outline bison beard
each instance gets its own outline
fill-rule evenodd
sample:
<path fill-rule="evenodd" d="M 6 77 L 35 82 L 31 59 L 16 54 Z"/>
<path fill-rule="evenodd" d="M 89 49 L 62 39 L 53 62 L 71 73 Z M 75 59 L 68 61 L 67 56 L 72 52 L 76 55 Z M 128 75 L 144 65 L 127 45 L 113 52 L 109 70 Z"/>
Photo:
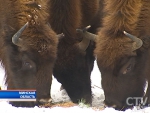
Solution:
<path fill-rule="evenodd" d="M 51 99 L 50 94 L 50 90 L 52 79 L 52 70 L 55 62 L 57 49 L 58 38 L 53 30 L 49 27 L 48 23 L 49 13 L 49 8 L 47 5 L 48 0 L 44 2 L 40 0 L 36 0 L 36 2 L 26 2 L 26 0 L 0 0 L 0 16 L 1 14 L 0 23 L 0 59 L 5 69 L 7 89 L 15 90 L 20 89 L 36 89 L 37 93 L 37 103 L 42 103 L 50 102 Z M 21 106 L 25 107 L 26 106 L 30 107 L 35 105 L 36 103 L 32 102 L 9 102 L 14 106 Z M 27 27 L 23 30 L 25 31 L 20 34 L 20 37 L 12 39 L 13 35 L 24 25 Z"/>
<path fill-rule="evenodd" d="M 76 31 L 77 28 L 83 28 L 88 25 L 92 25 L 90 31 L 94 33 L 96 32 L 96 27 L 100 24 L 95 24 L 96 18 L 98 21 L 98 16 L 99 4 L 99 0 L 93 0 L 95 1 L 89 0 L 51 0 L 49 4 L 51 8 L 50 13 L 50 19 L 49 21 L 53 30 L 57 33 L 59 33 L 63 32 L 65 36 L 65 37 L 59 40 L 57 56 L 57 59 L 54 68 L 53 74 L 56 78 L 63 86 L 66 91 L 73 102 L 77 103 L 82 99 L 86 101 L 84 102 L 91 104 L 92 95 L 91 94 L 91 83 L 90 78 L 91 72 L 93 68 L 94 59 L 93 52 L 94 48 L 94 44 L 95 43 L 91 42 L 87 49 L 82 50 L 79 45 L 79 43 L 82 39 L 83 38 L 79 36 Z"/>

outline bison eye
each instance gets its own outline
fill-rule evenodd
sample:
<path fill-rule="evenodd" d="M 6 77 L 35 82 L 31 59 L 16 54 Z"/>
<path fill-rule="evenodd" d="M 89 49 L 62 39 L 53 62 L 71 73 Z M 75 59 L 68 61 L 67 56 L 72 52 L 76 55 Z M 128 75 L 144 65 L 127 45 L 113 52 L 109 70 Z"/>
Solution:
<path fill-rule="evenodd" d="M 28 62 L 24 62 L 25 67 L 26 66 L 29 66 L 31 64 Z"/>
<path fill-rule="evenodd" d="M 132 67 L 131 63 L 123 72 L 123 74 L 125 74 L 129 72 L 130 70 L 131 72 Z"/>
<path fill-rule="evenodd" d="M 32 68 L 32 65 L 28 62 L 23 62 L 23 66 L 27 68 Z"/>
<path fill-rule="evenodd" d="M 129 71 L 131 70 L 132 66 L 133 65 L 129 65 L 126 70 Z"/>
<path fill-rule="evenodd" d="M 126 57 L 122 59 L 121 60 L 120 71 L 118 72 L 122 75 L 123 74 L 124 75 L 130 73 L 132 73 L 130 72 L 134 69 L 136 62 L 135 61 L 136 57 Z"/>

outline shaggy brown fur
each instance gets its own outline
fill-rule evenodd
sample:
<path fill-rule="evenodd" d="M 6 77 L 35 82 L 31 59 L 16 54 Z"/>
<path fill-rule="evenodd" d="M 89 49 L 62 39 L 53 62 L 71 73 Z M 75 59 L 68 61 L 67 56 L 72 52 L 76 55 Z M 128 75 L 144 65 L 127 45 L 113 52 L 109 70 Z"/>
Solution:
<path fill-rule="evenodd" d="M 150 27 L 149 29 L 150 24 L 149 19 L 150 21 L 150 2 L 147 0 L 104 0 L 104 13 L 105 15 L 103 19 L 103 26 L 98 33 L 99 37 L 96 41 L 96 47 L 95 52 L 97 59 L 98 65 L 102 75 L 102 86 L 104 90 L 105 96 L 105 104 L 109 106 L 114 106 L 118 109 L 125 110 L 128 105 L 125 100 L 129 97 L 139 97 L 143 96 L 144 91 L 145 77 L 150 74 L 150 58 L 149 60 L 150 52 Z M 143 40 L 143 46 L 139 49 L 135 51 L 132 51 L 132 45 L 133 41 L 125 36 L 122 31 L 126 31 L 138 37 Z M 146 96 L 150 97 L 150 91 L 148 87 L 148 91 Z M 134 100 L 130 100 L 130 104 L 135 105 Z M 147 102 L 150 103 L 150 98 Z"/>
<path fill-rule="evenodd" d="M 90 75 L 93 68 L 94 59 L 93 52 L 94 47 L 94 43 L 91 43 L 86 51 L 82 51 L 79 47 L 78 44 L 82 39 L 82 37 L 78 36 L 76 32 L 76 29 L 86 27 L 86 26 L 91 24 L 95 24 L 94 21 L 97 16 L 99 8 L 99 0 L 93 0 L 95 1 L 87 0 L 51 0 L 49 4 L 50 4 L 51 9 L 51 13 L 49 21 L 51 25 L 53 30 L 57 33 L 59 33 L 63 32 L 65 36 L 62 40 L 61 38 L 58 45 L 58 55 L 54 69 L 54 75 L 57 79 L 63 86 L 66 90 L 73 102 L 77 102 L 82 99 L 85 99 L 87 103 L 91 103 L 91 88 Z M 96 28 L 92 26 L 90 30 L 96 31 Z"/>
<path fill-rule="evenodd" d="M 94 19 L 96 18 L 97 19 L 96 15 L 97 17 L 98 15 L 97 14 L 100 7 L 101 9 L 102 6 L 99 7 L 99 2 L 103 0 L 93 0 L 95 1 L 89 0 L 81 0 L 82 15 L 82 26 L 84 27 L 89 25 L 89 23 L 94 23 Z"/>
<path fill-rule="evenodd" d="M 140 13 L 141 5 L 142 5 L 141 0 L 130 0 L 122 1 L 114 0 L 112 3 L 112 0 L 107 0 L 109 1 L 105 1 L 105 7 L 104 11 L 107 15 L 103 18 L 103 27 L 100 31 L 98 35 L 99 35 L 99 38 L 97 40 L 98 44 L 97 44 L 95 52 L 97 56 L 101 56 L 99 57 L 98 58 L 99 62 L 101 62 L 101 65 L 112 67 L 115 63 L 117 59 L 122 57 L 125 55 L 131 55 L 132 53 L 131 45 L 132 41 L 123 34 L 123 31 L 126 31 L 132 34 L 133 34 L 134 30 L 137 25 L 138 17 Z"/>
<path fill-rule="evenodd" d="M 48 2 L 48 0 L 44 1 L 39 0 L 35 0 L 35 2 L 31 3 L 30 1 L 24 0 L 4 0 L 6 1 L 1 0 L 0 9 L 0 13 L 1 17 L 0 22 L 0 37 L 1 35 L 0 42 L 0 58 L 5 69 L 6 73 L 6 77 L 7 81 L 6 82 L 8 85 L 8 89 L 36 89 L 37 91 L 37 100 L 44 99 L 50 99 L 50 89 L 52 78 L 52 71 L 55 60 L 56 59 L 57 45 L 58 42 L 56 34 L 51 29 L 48 24 L 49 14 L 49 6 L 47 6 Z M 12 37 L 26 22 L 30 22 L 28 26 L 22 34 L 20 38 L 24 41 L 21 45 L 22 46 L 17 46 L 12 43 Z M 12 102 L 12 105 L 17 106 L 34 106 L 35 103 L 17 102 L 19 103 Z"/>
<path fill-rule="evenodd" d="M 49 4 L 50 4 L 50 15 L 51 15 L 49 20 L 52 27 L 54 31 L 58 32 L 56 33 L 62 33 L 62 32 L 66 35 L 64 36 L 68 36 L 70 39 L 67 39 L 68 44 L 69 43 L 73 42 L 69 40 L 72 40 L 76 37 L 69 37 L 70 36 L 75 36 L 76 34 L 76 28 L 79 28 L 81 23 L 81 15 L 82 17 L 81 13 L 80 0 L 75 0 L 77 1 L 72 0 L 68 1 L 70 0 L 63 0 L 65 1 L 57 0 L 51 0 Z"/>

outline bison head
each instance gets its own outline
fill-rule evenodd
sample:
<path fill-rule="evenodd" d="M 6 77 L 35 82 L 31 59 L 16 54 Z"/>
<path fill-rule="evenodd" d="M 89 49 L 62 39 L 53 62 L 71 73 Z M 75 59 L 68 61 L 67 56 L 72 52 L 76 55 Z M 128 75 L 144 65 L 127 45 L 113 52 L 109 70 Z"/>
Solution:
<path fill-rule="evenodd" d="M 110 39 L 105 42 L 101 45 L 97 45 L 97 49 L 95 51 L 97 58 L 98 65 L 101 72 L 102 78 L 102 86 L 104 90 L 105 97 L 105 101 L 104 102 L 106 106 L 113 107 L 119 110 L 124 110 L 129 107 L 131 107 L 138 104 L 138 102 L 134 99 L 130 99 L 133 98 L 142 97 L 144 93 L 145 79 L 145 77 L 144 77 L 146 73 L 144 71 L 145 66 L 144 63 L 147 58 L 146 54 L 142 52 L 141 51 L 140 49 L 143 43 L 144 42 L 140 39 L 126 32 L 123 33 L 125 34 L 121 34 L 121 38 L 116 38 Z M 97 44 L 102 44 L 98 42 Z"/>
<path fill-rule="evenodd" d="M 132 99 L 138 97 L 142 97 L 144 93 L 145 79 L 146 73 L 145 69 L 146 65 L 145 64 L 148 57 L 147 53 L 144 52 L 140 50 L 141 46 L 142 46 L 143 42 L 142 40 L 124 31 L 124 33 L 120 33 L 120 38 L 110 37 L 112 38 L 106 38 L 105 34 L 104 34 L 100 31 L 98 36 L 87 32 L 82 32 L 83 36 L 88 37 L 93 37 L 93 35 L 96 41 L 96 45 L 95 54 L 97 58 L 98 67 L 99 67 L 101 73 L 102 81 L 101 81 L 105 96 L 105 100 L 104 101 L 105 105 L 109 107 L 113 107 L 120 110 L 124 110 L 129 107 L 131 107 L 135 105 L 137 105 L 137 103 L 136 99 Z"/>
<path fill-rule="evenodd" d="M 37 91 L 37 102 L 40 103 L 46 103 L 51 101 L 50 93 L 52 78 L 52 73 L 53 67 L 56 57 L 58 38 L 59 37 L 63 36 L 61 35 L 57 36 L 51 29 L 47 24 L 42 24 L 33 26 L 28 23 L 26 23 L 12 38 L 12 42 L 11 47 L 7 50 L 6 50 L 8 57 L 6 62 L 9 65 L 5 66 L 6 69 L 8 89 L 15 89 L 15 90 L 19 89 L 26 90 L 33 89 Z M 12 105 L 17 106 L 33 106 L 36 104 L 32 102 L 10 102 Z"/>

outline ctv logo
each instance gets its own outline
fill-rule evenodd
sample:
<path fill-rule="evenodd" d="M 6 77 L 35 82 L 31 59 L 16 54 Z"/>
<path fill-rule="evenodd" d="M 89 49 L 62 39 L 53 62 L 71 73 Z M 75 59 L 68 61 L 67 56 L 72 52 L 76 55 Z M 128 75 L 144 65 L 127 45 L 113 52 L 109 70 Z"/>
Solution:
<path fill-rule="evenodd" d="M 128 97 L 126 100 L 126 104 L 130 106 L 135 105 L 135 106 L 139 106 L 139 103 L 141 103 L 141 105 L 146 105 L 146 104 L 148 100 L 147 96 L 146 98 L 140 97 Z M 135 101 L 135 103 L 133 103 L 131 102 Z M 150 106 L 150 104 L 147 105 Z"/>

